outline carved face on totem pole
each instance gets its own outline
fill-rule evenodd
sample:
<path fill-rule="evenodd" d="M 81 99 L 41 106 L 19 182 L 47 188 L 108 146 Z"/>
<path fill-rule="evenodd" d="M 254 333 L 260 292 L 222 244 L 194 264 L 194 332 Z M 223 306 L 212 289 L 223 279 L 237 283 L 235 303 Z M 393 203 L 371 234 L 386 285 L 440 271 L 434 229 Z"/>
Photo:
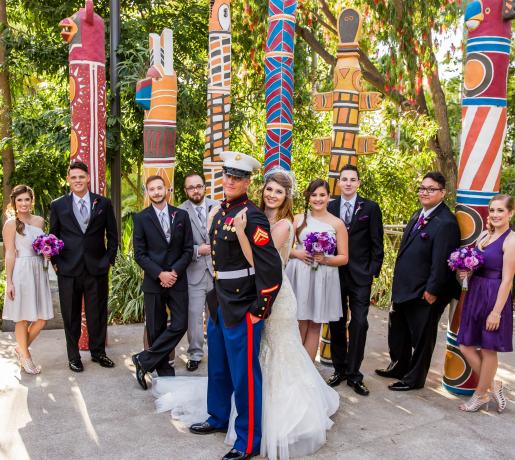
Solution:
<path fill-rule="evenodd" d="M 99 46 L 98 41 L 99 36 L 103 37 L 105 32 L 104 22 L 102 18 L 94 12 L 93 0 L 87 0 L 84 8 L 82 8 L 72 16 L 64 19 L 59 23 L 62 38 L 70 45 L 70 60 L 86 60 L 105 63 L 105 51 L 104 46 Z"/>
<path fill-rule="evenodd" d="M 230 2 L 230 0 L 211 0 L 210 6 L 212 13 L 209 20 L 209 30 L 218 30 L 226 32 L 231 32 Z"/>

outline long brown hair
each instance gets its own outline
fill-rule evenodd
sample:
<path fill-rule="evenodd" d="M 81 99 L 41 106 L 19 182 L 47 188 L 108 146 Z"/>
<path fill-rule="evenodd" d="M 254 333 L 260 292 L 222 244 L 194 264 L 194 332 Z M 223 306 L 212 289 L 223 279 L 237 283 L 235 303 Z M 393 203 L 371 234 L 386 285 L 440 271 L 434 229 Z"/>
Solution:
<path fill-rule="evenodd" d="M 277 222 L 285 218 L 293 222 L 293 198 L 292 200 L 293 183 L 291 177 L 287 174 L 289 173 L 275 172 L 266 176 L 264 184 L 261 191 L 261 197 L 260 208 L 263 212 L 265 209 L 264 192 L 268 183 L 273 181 L 285 189 L 285 199 L 277 211 L 276 222 Z"/>
<path fill-rule="evenodd" d="M 514 210 L 515 206 L 514 198 L 510 195 L 506 194 L 497 194 L 491 198 L 488 204 L 488 209 L 492 203 L 496 201 L 503 201 L 508 211 L 511 212 Z M 488 217 L 487 224 L 487 233 L 477 244 L 480 249 L 484 249 L 485 246 L 487 246 L 495 229 L 491 223 Z"/>
<path fill-rule="evenodd" d="M 18 217 L 18 213 L 16 207 L 16 198 L 22 194 L 27 193 L 30 197 L 33 203 L 34 201 L 34 193 L 31 187 L 21 184 L 14 187 L 10 195 L 10 203 L 5 214 L 9 217 L 14 217 L 16 224 L 16 232 L 21 235 L 24 235 L 25 225 Z"/>
<path fill-rule="evenodd" d="M 303 194 L 305 199 L 304 218 L 302 224 L 297 228 L 296 235 L 297 241 L 301 242 L 300 241 L 300 235 L 302 231 L 307 225 L 307 212 L 308 212 L 310 196 L 315 192 L 315 190 L 321 187 L 324 187 L 330 196 L 330 190 L 328 182 L 322 179 L 316 179 L 311 181 L 306 189 Z"/>

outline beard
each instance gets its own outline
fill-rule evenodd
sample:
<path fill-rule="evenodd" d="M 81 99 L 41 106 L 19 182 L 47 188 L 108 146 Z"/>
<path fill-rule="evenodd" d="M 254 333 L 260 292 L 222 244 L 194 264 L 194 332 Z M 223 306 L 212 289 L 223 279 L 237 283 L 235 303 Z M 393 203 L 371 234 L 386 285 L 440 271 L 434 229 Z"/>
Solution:
<path fill-rule="evenodd" d="M 193 203 L 196 205 L 200 204 L 204 199 L 204 195 L 196 195 L 192 196 L 188 196 L 188 199 Z"/>
<path fill-rule="evenodd" d="M 157 205 L 159 205 L 163 203 L 166 199 L 166 195 L 162 195 L 164 196 L 154 198 L 154 197 L 149 196 L 150 201 L 154 204 Z"/>

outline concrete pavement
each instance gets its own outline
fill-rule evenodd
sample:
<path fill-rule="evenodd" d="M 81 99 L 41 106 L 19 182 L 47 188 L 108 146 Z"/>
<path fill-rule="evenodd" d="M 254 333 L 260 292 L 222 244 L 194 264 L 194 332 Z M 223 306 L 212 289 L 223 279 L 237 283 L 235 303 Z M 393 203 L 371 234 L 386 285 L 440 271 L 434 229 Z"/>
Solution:
<path fill-rule="evenodd" d="M 0 333 L 0 459 L 159 459 L 219 459 L 229 448 L 223 444 L 224 435 L 197 436 L 190 434 L 185 427 L 171 420 L 169 413 L 155 414 L 152 392 L 141 390 L 136 381 L 130 355 L 140 350 L 142 341 L 142 325 L 110 326 L 108 354 L 117 364 L 115 369 L 105 369 L 91 362 L 87 353 L 83 354 L 85 373 L 75 374 L 67 369 L 64 335 L 63 330 L 44 330 L 33 348 L 33 359 L 44 368 L 39 376 L 30 376 L 19 371 L 14 359 L 12 333 Z M 388 363 L 386 338 L 387 312 L 371 308 L 370 327 L 364 366 L 365 382 L 372 392 L 369 397 L 359 397 L 345 384 L 340 385 L 341 407 L 333 419 L 335 424 L 329 433 L 327 444 L 310 459 L 425 459 L 434 458 L 465 459 L 485 457 L 500 459 L 515 458 L 515 353 L 501 354 L 499 375 L 509 386 L 509 402 L 505 413 L 498 415 L 493 404 L 489 412 L 463 413 L 456 409 L 460 399 L 446 392 L 440 386 L 445 344 L 445 324 L 441 325 L 440 336 L 426 388 L 406 393 L 394 393 L 387 389 L 388 380 L 374 375 L 373 370 Z M 184 368 L 186 343 L 182 341 L 175 366 L 178 375 L 191 375 Z M 324 377 L 329 377 L 331 369 L 324 366 L 318 366 Z M 206 375 L 207 369 L 203 361 L 197 375 Z"/>

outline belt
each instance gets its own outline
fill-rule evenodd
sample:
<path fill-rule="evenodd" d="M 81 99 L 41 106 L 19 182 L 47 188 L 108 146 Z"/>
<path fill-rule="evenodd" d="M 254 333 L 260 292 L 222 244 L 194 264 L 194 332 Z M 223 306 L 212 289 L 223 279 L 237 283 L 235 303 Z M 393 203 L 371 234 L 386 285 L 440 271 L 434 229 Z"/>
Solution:
<path fill-rule="evenodd" d="M 253 267 L 244 269 L 231 271 L 215 271 L 214 273 L 215 279 L 219 279 L 223 280 L 232 279 L 244 278 L 255 274 L 255 271 Z"/>

